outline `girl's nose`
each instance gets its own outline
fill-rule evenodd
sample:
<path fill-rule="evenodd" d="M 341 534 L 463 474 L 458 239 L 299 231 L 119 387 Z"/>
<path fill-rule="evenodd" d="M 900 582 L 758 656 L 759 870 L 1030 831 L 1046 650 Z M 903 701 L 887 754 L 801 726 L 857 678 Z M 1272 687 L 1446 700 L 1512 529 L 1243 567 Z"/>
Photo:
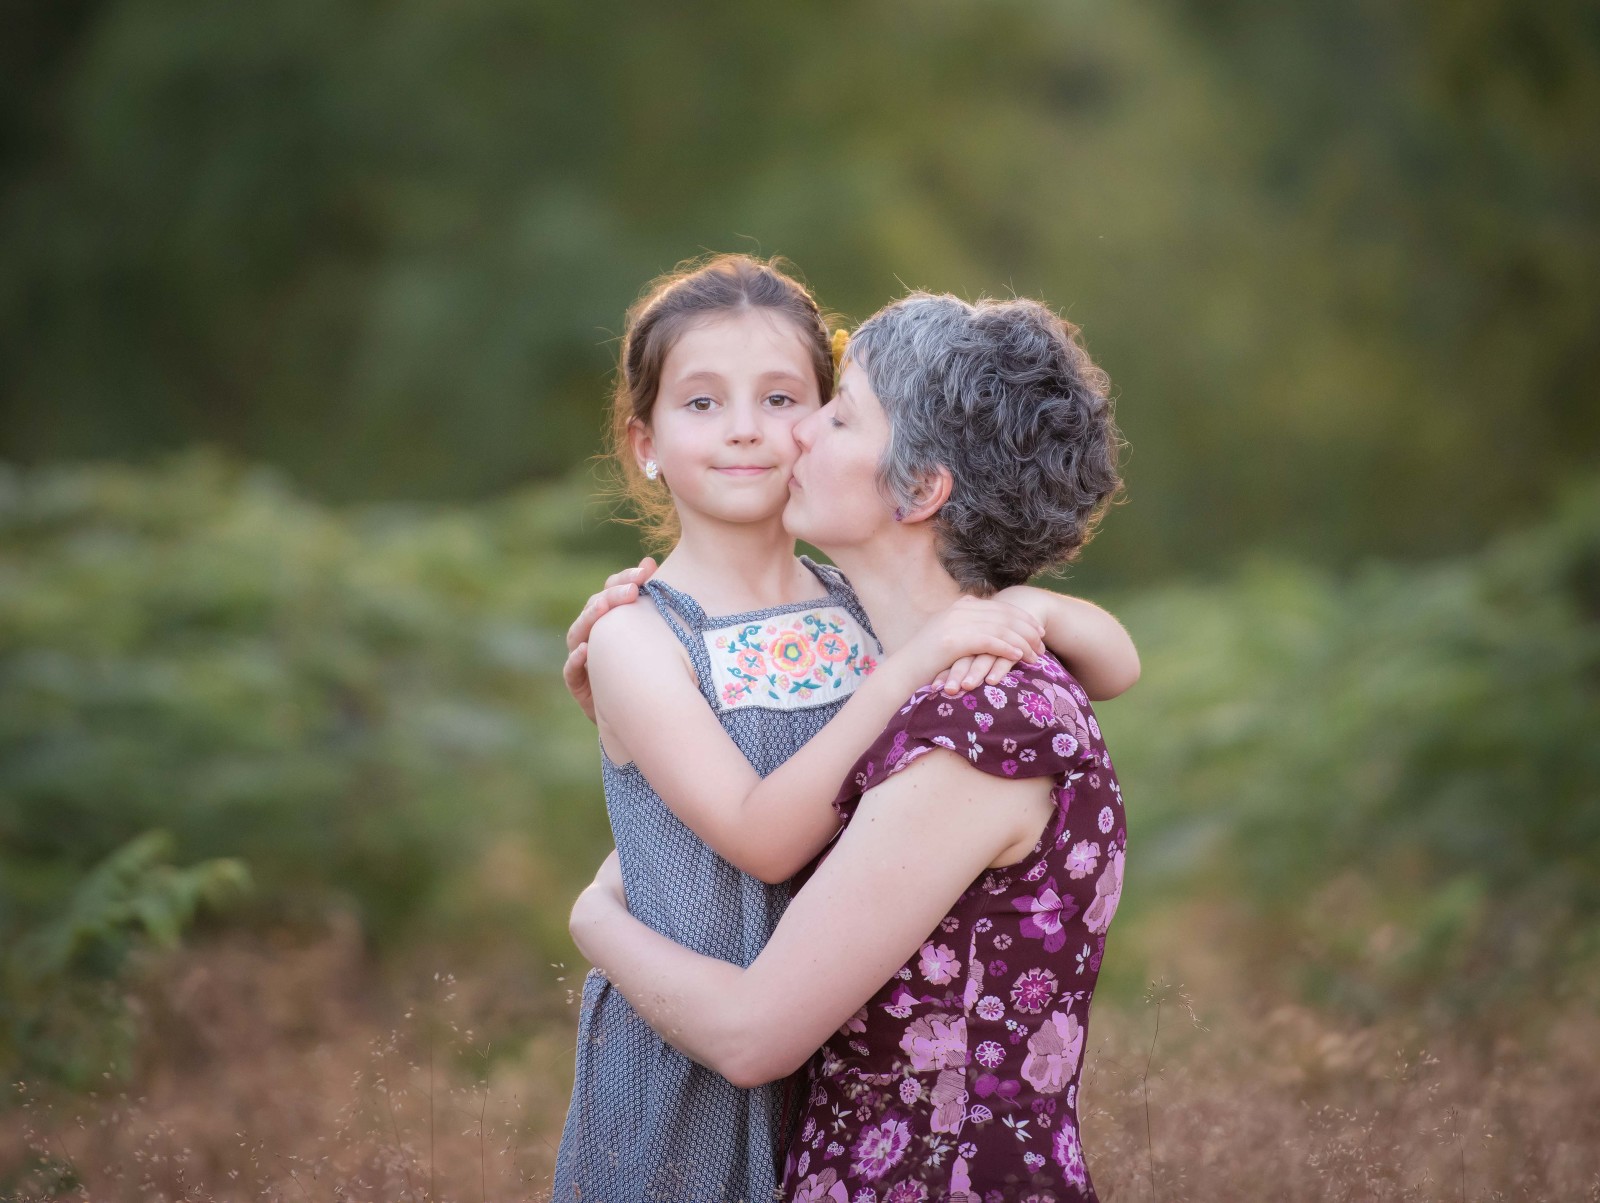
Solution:
<path fill-rule="evenodd" d="M 729 407 L 727 437 L 730 442 L 759 442 L 761 438 L 761 426 L 758 413 L 752 408 L 744 405 L 736 404 Z"/>

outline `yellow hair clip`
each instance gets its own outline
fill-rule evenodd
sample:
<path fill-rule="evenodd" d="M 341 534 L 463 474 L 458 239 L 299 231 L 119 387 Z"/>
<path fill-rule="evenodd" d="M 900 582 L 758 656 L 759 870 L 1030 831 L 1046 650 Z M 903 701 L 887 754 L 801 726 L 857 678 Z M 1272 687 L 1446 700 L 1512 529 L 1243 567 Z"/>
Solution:
<path fill-rule="evenodd" d="M 840 370 L 850 336 L 850 331 L 844 328 L 840 328 L 835 331 L 832 337 L 831 348 L 834 365 L 836 373 Z"/>

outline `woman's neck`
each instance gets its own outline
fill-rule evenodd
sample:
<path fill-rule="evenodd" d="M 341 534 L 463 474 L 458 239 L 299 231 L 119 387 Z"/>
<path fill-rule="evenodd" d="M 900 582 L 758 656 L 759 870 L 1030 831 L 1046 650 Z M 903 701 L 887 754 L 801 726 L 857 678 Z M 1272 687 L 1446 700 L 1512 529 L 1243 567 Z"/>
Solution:
<path fill-rule="evenodd" d="M 819 596 L 823 585 L 795 557 L 793 539 L 783 529 L 780 518 L 754 523 L 730 523 L 680 512 L 682 535 L 656 574 L 661 580 L 695 597 L 710 614 L 731 614 L 785 605 Z"/>
<path fill-rule="evenodd" d="M 845 573 L 863 605 L 886 654 L 890 654 L 907 643 L 928 620 L 962 596 L 960 587 L 939 562 L 931 536 L 927 538 L 898 538 L 829 553 L 836 565 Z"/>

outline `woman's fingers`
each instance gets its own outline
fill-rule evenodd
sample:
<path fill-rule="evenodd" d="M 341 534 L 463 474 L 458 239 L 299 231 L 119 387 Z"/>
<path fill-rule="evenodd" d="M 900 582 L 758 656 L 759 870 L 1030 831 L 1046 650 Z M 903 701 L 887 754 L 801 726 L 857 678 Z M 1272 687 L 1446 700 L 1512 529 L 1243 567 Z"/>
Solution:
<path fill-rule="evenodd" d="M 585 641 L 572 650 L 564 664 L 562 672 L 564 682 L 569 692 L 589 719 L 595 721 L 595 710 L 587 670 L 587 656 L 588 646 Z"/>

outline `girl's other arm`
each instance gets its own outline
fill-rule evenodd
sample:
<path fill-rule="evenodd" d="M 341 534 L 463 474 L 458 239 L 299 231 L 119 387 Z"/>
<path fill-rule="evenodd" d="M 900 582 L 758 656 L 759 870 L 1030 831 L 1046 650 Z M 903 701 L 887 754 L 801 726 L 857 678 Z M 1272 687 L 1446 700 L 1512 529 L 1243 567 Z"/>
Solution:
<path fill-rule="evenodd" d="M 1138 681 L 1141 669 L 1138 651 L 1127 631 L 1113 615 L 1088 601 L 1030 586 L 1015 586 L 999 591 L 994 597 L 1029 611 L 1043 624 L 1045 644 L 1075 676 L 1093 701 L 1118 697 Z M 995 684 L 1007 669 L 986 657 L 967 657 L 936 678 L 933 686 L 952 694 L 975 688 L 985 680 Z"/>

